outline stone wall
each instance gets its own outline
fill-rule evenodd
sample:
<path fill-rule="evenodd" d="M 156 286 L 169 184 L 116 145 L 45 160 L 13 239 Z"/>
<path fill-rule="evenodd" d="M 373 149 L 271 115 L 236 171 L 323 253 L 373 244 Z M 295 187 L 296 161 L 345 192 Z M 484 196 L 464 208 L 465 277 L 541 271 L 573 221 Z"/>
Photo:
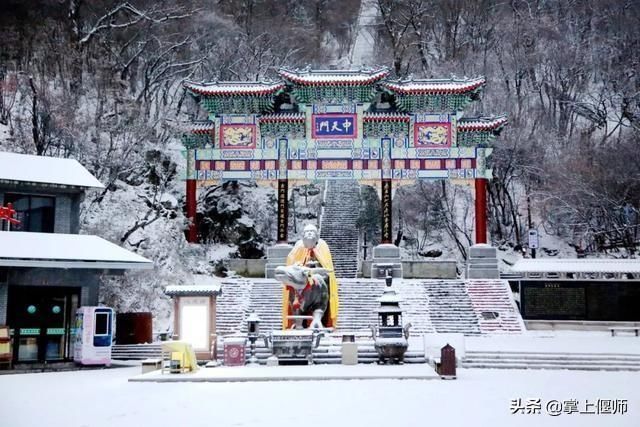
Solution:
<path fill-rule="evenodd" d="M 408 279 L 412 278 L 419 279 L 453 279 L 457 278 L 457 273 L 456 268 L 457 264 L 455 260 L 410 260 L 408 261 L 402 261 L 403 269 L 403 277 Z M 265 271 L 266 259 L 230 259 L 225 261 L 225 265 L 229 270 L 233 270 L 239 275 L 245 277 L 265 277 Z M 363 261 L 362 266 L 363 277 L 369 278 L 371 273 L 371 265 L 372 261 Z"/>
<path fill-rule="evenodd" d="M 239 259 L 230 259 L 225 262 L 225 266 L 230 270 L 235 271 L 239 275 L 246 277 L 256 277 L 265 278 L 265 266 L 267 262 L 267 259 Z"/>
<path fill-rule="evenodd" d="M 403 274 L 403 278 L 412 279 L 453 279 L 457 278 L 457 273 L 456 268 L 457 264 L 455 260 L 402 260 Z M 371 267 L 372 261 L 362 261 L 362 275 L 367 278 L 371 277 Z"/>

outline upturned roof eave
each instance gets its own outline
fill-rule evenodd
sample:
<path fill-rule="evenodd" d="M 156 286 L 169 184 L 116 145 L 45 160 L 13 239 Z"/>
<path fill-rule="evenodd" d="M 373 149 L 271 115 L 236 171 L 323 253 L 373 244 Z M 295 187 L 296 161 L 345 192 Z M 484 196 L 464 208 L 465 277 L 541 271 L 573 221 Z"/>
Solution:
<path fill-rule="evenodd" d="M 291 84 L 306 86 L 372 86 L 389 75 L 389 70 L 385 67 L 372 70 L 297 70 L 293 70 L 282 68 L 278 70 L 278 74 L 286 81 Z"/>
<path fill-rule="evenodd" d="M 418 96 L 441 95 L 439 94 L 449 95 L 473 93 L 482 89 L 486 84 L 486 79 L 482 76 L 471 79 L 425 79 L 417 80 L 411 79 L 390 81 L 382 82 L 380 85 L 384 90 L 393 95 Z"/>
<path fill-rule="evenodd" d="M 461 132 L 486 132 L 490 131 L 498 134 L 508 123 L 507 114 L 502 114 L 497 116 L 466 118 L 461 119 L 458 123 L 458 130 Z"/>
<path fill-rule="evenodd" d="M 221 96 L 225 97 L 232 96 L 273 96 L 277 94 L 285 88 L 285 81 L 270 82 L 252 81 L 231 81 L 209 82 L 203 82 L 199 83 L 191 81 L 185 81 L 182 86 L 193 95 L 198 96 Z"/>

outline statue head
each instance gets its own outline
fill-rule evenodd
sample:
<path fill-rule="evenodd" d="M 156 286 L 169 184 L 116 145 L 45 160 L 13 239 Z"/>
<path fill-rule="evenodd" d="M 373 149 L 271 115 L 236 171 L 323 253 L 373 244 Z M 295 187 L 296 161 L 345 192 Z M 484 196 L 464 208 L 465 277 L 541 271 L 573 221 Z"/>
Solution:
<path fill-rule="evenodd" d="M 308 249 L 314 248 L 317 244 L 319 239 L 319 234 L 317 228 L 313 224 L 309 224 L 304 227 L 302 236 L 302 240 L 305 247 Z"/>

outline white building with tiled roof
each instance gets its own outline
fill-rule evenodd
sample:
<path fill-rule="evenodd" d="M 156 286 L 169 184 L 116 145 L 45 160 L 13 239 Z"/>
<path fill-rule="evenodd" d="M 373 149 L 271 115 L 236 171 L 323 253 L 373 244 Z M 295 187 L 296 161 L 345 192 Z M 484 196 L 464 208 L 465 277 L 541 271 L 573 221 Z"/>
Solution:
<path fill-rule="evenodd" d="M 75 312 L 79 307 L 97 305 L 101 275 L 121 274 L 127 269 L 150 269 L 154 264 L 145 258 L 97 236 L 80 235 L 80 205 L 88 188 L 105 188 L 91 173 L 75 160 L 0 152 L 0 206 L 11 212 L 13 221 L 2 220 L 0 235 L 0 325 L 8 325 L 13 332 L 13 359 L 15 363 L 53 362 L 73 359 L 73 334 Z"/>

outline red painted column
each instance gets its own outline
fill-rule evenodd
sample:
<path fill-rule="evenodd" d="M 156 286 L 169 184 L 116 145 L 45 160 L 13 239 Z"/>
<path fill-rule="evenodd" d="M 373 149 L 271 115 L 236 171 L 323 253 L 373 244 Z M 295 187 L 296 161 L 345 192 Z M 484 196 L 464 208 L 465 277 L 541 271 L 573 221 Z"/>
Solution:
<path fill-rule="evenodd" d="M 186 204 L 187 216 L 190 221 L 190 223 L 187 235 L 187 241 L 191 243 L 197 243 L 197 234 L 196 213 L 197 209 L 196 202 L 196 180 L 188 179 L 186 182 Z"/>
<path fill-rule="evenodd" d="M 487 180 L 484 178 L 475 178 L 475 234 L 476 232 L 475 241 L 476 244 L 487 243 L 487 195 L 486 186 Z"/>

